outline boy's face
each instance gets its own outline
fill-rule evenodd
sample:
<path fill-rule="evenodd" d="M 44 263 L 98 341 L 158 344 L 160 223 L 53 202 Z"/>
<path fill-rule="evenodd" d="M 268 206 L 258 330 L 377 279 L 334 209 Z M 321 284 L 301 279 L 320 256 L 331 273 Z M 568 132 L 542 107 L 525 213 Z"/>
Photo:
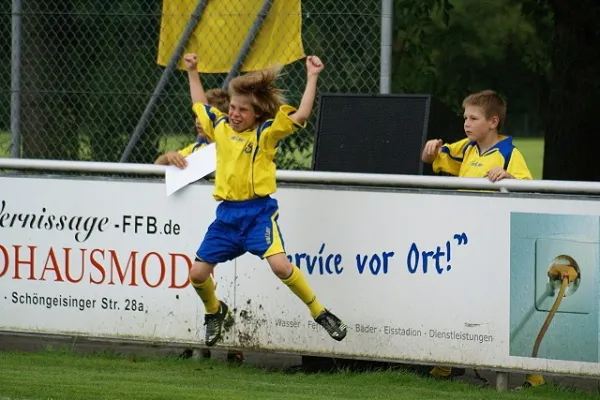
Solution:
<path fill-rule="evenodd" d="M 229 108 L 229 118 L 230 124 L 234 131 L 241 132 L 254 127 L 259 116 L 254 110 L 254 108 L 248 97 L 235 95 L 231 97 Z"/>
<path fill-rule="evenodd" d="M 470 140 L 479 141 L 483 139 L 492 131 L 498 128 L 498 117 L 494 116 L 488 119 L 487 119 L 483 110 L 482 107 L 466 105 L 464 111 L 464 130 L 466 135 Z"/>

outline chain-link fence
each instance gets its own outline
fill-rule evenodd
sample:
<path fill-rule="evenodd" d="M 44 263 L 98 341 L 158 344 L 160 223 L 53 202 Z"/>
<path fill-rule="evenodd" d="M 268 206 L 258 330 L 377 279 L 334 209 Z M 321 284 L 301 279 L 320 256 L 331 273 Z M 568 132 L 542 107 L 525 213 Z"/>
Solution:
<path fill-rule="evenodd" d="M 281 3 L 294 0 L 276 0 L 272 2 L 241 0 L 220 1 L 220 11 L 210 10 L 211 2 L 202 11 L 196 0 L 21 0 L 14 2 L 12 13 L 5 7 L 0 20 L 0 51 L 3 61 L 0 66 L 0 157 L 10 157 L 13 137 L 20 143 L 18 157 L 66 160 L 120 161 L 134 134 L 139 137 L 127 158 L 129 162 L 150 163 L 162 152 L 176 149 L 193 141 L 195 134 L 186 72 L 176 68 L 170 70 L 159 64 L 159 52 L 165 49 L 167 41 L 174 49 L 181 37 L 193 10 L 200 10 L 199 20 L 214 42 L 207 43 L 197 36 L 190 39 L 188 45 L 197 45 L 213 58 L 233 54 L 234 63 L 243 59 L 239 48 L 231 50 L 232 37 L 237 35 L 245 41 L 256 24 L 257 7 L 247 5 L 253 2 L 261 10 L 269 2 L 271 7 L 261 29 L 275 29 L 274 35 L 260 43 L 258 35 L 249 47 L 251 52 L 264 43 L 274 52 L 285 54 L 290 45 L 284 29 L 295 29 L 289 11 L 282 11 Z M 327 66 L 319 81 L 320 92 L 375 93 L 379 92 L 381 0 L 303 0 L 301 8 L 301 40 L 305 54 L 318 54 Z M 316 117 L 315 111 L 306 129 L 285 140 L 276 159 L 280 169 L 310 169 Z M 306 74 L 304 59 L 286 64 L 278 86 L 286 90 L 289 103 L 298 106 L 304 87 Z M 201 74 L 205 89 L 222 87 L 228 74 L 224 72 Z M 20 120 L 15 124 L 13 111 L 11 120 L 11 106 L 20 110 Z M 287 21 L 273 26 L 273 17 Z"/>

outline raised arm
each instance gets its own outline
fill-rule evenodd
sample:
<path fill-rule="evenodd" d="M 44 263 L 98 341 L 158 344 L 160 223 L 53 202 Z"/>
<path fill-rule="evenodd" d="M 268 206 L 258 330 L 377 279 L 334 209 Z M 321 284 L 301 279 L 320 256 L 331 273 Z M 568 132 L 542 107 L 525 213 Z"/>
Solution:
<path fill-rule="evenodd" d="M 309 118 L 312 111 L 316 94 L 316 90 L 318 77 L 324 66 L 321 60 L 316 56 L 308 56 L 306 61 L 307 75 L 307 81 L 304 93 L 297 111 L 290 115 L 290 118 L 302 126 Z"/>
<path fill-rule="evenodd" d="M 442 140 L 438 139 L 434 139 L 428 141 L 425 146 L 422 153 L 422 161 L 428 164 L 432 164 L 437 156 L 443 144 Z"/>
<path fill-rule="evenodd" d="M 184 56 L 184 60 L 187 70 L 191 97 L 193 104 L 200 103 L 207 104 L 207 100 L 205 94 L 197 69 L 197 64 L 198 58 L 196 54 L 187 54 Z"/>

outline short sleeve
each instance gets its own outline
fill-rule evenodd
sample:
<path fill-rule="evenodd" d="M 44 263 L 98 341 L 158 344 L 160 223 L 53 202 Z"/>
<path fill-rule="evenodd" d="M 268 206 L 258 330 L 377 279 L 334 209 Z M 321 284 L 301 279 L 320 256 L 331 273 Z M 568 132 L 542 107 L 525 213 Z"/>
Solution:
<path fill-rule="evenodd" d="M 506 171 L 516 179 L 524 179 L 531 180 L 533 179 L 522 154 L 517 148 L 514 148 Z"/>
<path fill-rule="evenodd" d="M 259 126 L 258 133 L 261 137 L 264 137 L 264 143 L 272 147 L 276 146 L 278 141 L 294 133 L 297 129 L 306 127 L 306 123 L 300 125 L 289 116 L 298 110 L 290 105 L 282 105 L 278 111 L 275 118 L 268 120 Z"/>
<path fill-rule="evenodd" d="M 178 150 L 178 152 L 181 156 L 186 157 L 191 154 L 194 150 L 194 148 L 196 145 L 196 143 L 193 143 L 189 145 L 182 149 Z"/>
<path fill-rule="evenodd" d="M 211 141 L 215 141 L 214 134 L 214 129 L 218 123 L 223 118 L 228 115 L 213 107 L 200 103 L 195 103 L 193 106 L 193 111 L 198 118 L 203 130 L 206 135 Z"/>
<path fill-rule="evenodd" d="M 460 169 L 462 164 L 465 151 L 470 142 L 469 138 L 466 138 L 457 142 L 443 145 L 440 150 L 433 163 L 433 170 L 435 173 L 444 172 L 455 176 L 459 176 Z"/>

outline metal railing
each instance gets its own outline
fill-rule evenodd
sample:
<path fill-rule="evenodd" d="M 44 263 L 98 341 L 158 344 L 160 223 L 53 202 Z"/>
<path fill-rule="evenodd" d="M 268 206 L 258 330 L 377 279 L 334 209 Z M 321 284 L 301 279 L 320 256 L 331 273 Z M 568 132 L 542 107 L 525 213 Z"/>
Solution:
<path fill-rule="evenodd" d="M 494 184 L 487 179 L 432 176 L 380 174 L 280 170 L 277 173 L 277 181 L 310 184 L 328 184 L 374 186 L 407 187 L 433 189 L 473 190 L 515 192 L 570 194 L 600 195 L 600 182 L 563 181 L 545 180 L 526 180 L 506 179 Z M 62 161 L 27 159 L 14 159 L 0 158 L 0 169 L 28 171 L 61 172 L 81 173 L 138 175 L 156 177 L 161 177 L 165 175 L 166 167 L 155 165 L 128 163 L 116 163 L 73 161 Z"/>

